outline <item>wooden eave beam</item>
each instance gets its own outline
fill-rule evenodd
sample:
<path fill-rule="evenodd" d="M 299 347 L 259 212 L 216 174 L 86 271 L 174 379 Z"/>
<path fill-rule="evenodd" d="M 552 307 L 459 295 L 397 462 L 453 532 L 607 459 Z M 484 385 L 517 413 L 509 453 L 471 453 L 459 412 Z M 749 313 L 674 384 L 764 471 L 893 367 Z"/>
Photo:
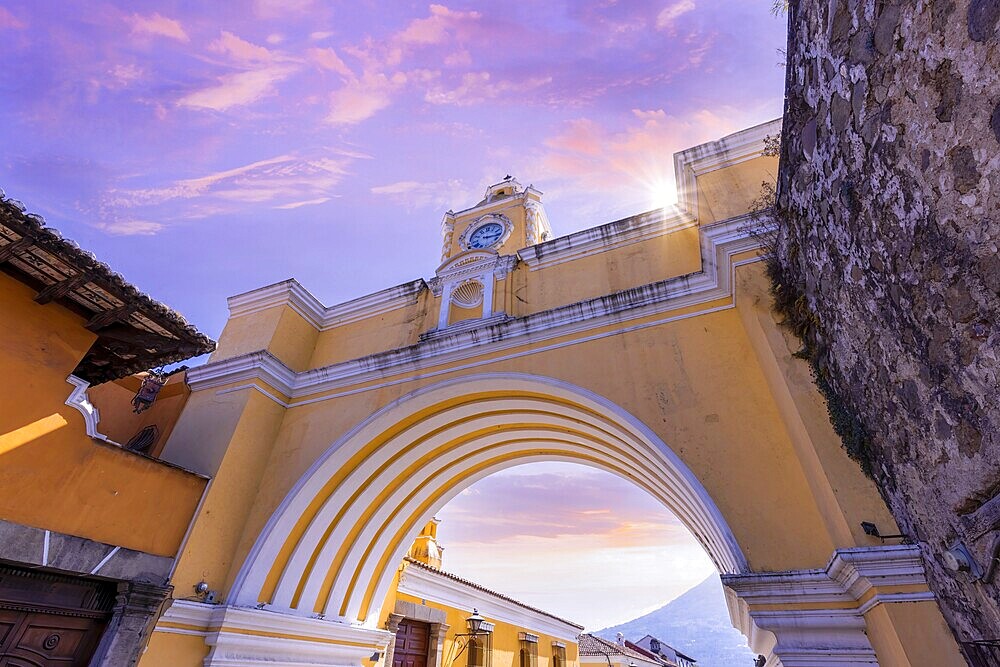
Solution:
<path fill-rule="evenodd" d="M 79 273 L 64 280 L 52 284 L 38 292 L 34 299 L 38 303 L 43 305 L 49 303 L 54 300 L 66 296 L 69 292 L 92 279 L 92 275 L 87 273 Z"/>
<path fill-rule="evenodd" d="M 97 313 L 88 321 L 85 327 L 92 332 L 97 332 L 101 329 L 114 323 L 125 319 L 138 309 L 139 304 L 135 303 L 127 303 L 119 307 Z"/>
<path fill-rule="evenodd" d="M 34 244 L 34 239 L 27 235 L 23 235 L 22 237 L 0 248 L 0 263 L 4 263 L 8 261 L 15 255 L 27 249 Z"/>

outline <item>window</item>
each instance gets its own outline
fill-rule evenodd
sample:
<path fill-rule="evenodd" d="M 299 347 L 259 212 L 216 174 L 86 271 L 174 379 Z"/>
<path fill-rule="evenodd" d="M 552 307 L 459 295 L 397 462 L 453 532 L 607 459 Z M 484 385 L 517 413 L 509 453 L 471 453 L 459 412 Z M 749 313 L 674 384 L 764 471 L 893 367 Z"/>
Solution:
<path fill-rule="evenodd" d="M 558 642 L 552 642 L 552 667 L 566 667 L 566 653 L 565 644 Z"/>
<path fill-rule="evenodd" d="M 468 667 L 485 667 L 485 638 L 479 637 L 470 637 L 468 645 Z"/>
<path fill-rule="evenodd" d="M 537 667 L 537 648 L 538 636 L 528 633 L 522 631 L 519 635 L 520 644 L 519 659 L 519 667 Z"/>

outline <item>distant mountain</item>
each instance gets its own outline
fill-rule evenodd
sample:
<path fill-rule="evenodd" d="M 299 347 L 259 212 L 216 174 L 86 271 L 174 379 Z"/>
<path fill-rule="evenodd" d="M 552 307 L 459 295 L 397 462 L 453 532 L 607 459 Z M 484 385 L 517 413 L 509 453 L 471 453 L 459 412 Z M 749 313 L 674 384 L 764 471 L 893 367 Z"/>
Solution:
<path fill-rule="evenodd" d="M 750 651 L 742 634 L 731 626 L 720 579 L 716 574 L 707 579 L 661 608 L 623 624 L 598 631 L 594 634 L 614 641 L 619 631 L 630 641 L 636 641 L 647 634 L 654 636 L 697 660 L 697 667 L 751 667 L 756 656 Z"/>

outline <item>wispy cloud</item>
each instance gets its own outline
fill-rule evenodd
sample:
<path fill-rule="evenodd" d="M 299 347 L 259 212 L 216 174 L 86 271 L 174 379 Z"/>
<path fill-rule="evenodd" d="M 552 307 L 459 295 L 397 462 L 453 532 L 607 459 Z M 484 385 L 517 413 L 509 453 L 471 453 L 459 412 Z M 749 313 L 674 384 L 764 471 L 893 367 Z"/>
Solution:
<path fill-rule="evenodd" d="M 267 63 L 272 61 L 274 57 L 271 51 L 265 47 L 254 44 L 228 31 L 222 31 L 219 38 L 209 44 L 208 50 L 223 54 L 240 63 Z"/>
<path fill-rule="evenodd" d="M 179 20 L 165 17 L 158 13 L 154 13 L 148 16 L 136 14 L 127 19 L 131 26 L 132 35 L 160 36 L 188 43 L 190 39 Z"/>
<path fill-rule="evenodd" d="M 360 78 L 352 78 L 344 86 L 329 95 L 329 112 L 325 120 L 332 125 L 350 125 L 359 123 L 371 117 L 391 104 L 393 92 L 402 86 L 406 81 L 405 75 L 398 73 L 390 77 L 380 73 L 366 73 Z"/>
<path fill-rule="evenodd" d="M 322 197 L 318 198 L 273 206 L 276 209 L 284 209 L 286 210 L 300 208 L 306 206 L 316 205 L 324 203 L 331 200 L 333 197 Z"/>
<path fill-rule="evenodd" d="M 286 19 L 290 16 L 302 15 L 312 9 L 315 3 L 314 0 L 255 0 L 254 5 L 254 12 L 258 17 L 268 19 Z"/>
<path fill-rule="evenodd" d="M 144 220 L 128 219 L 109 222 L 102 222 L 94 223 L 92 226 L 105 232 L 113 236 L 134 236 L 138 235 L 142 236 L 153 235 L 163 230 L 164 226 L 160 223 Z"/>
<path fill-rule="evenodd" d="M 251 104 L 276 93 L 276 85 L 292 74 L 296 68 L 285 65 L 276 65 L 248 71 L 232 73 L 219 77 L 217 84 L 191 93 L 178 100 L 178 106 L 219 111 L 224 111 L 233 107 Z"/>
<path fill-rule="evenodd" d="M 308 49 L 306 53 L 310 60 L 322 68 L 328 70 L 338 73 L 345 77 L 353 77 L 353 73 L 333 48 L 314 48 Z"/>
<path fill-rule="evenodd" d="M 448 181 L 428 182 L 423 182 L 408 180 L 373 187 L 369 190 L 372 194 L 387 198 L 391 201 L 409 210 L 433 207 L 439 211 L 452 205 L 456 202 L 470 201 L 473 195 L 471 188 L 462 181 L 457 179 Z"/>
<path fill-rule="evenodd" d="M 553 78 L 546 76 L 534 77 L 519 81 L 507 80 L 494 80 L 491 74 L 485 71 L 464 73 L 459 84 L 450 88 L 443 85 L 436 86 L 425 93 L 425 100 L 431 104 L 448 105 L 468 106 L 482 103 L 516 91 L 523 93 L 542 87 L 551 82 Z"/>
<path fill-rule="evenodd" d="M 177 180 L 163 187 L 110 191 L 104 202 L 104 210 L 112 213 L 136 209 L 180 204 L 177 216 L 182 219 L 204 217 L 206 211 L 216 214 L 241 210 L 261 205 L 287 209 L 322 203 L 338 195 L 333 191 L 349 172 L 349 166 L 357 159 L 369 156 L 352 151 L 327 150 L 321 155 L 306 157 L 295 155 L 281 155 L 194 178 Z"/>
<path fill-rule="evenodd" d="M 440 43 L 448 39 L 450 31 L 481 18 L 481 13 L 474 11 L 458 11 L 450 9 L 444 5 L 432 4 L 429 9 L 430 15 L 426 18 L 414 19 L 401 31 L 396 35 L 393 41 L 397 44 L 416 45 L 428 45 Z"/>
<path fill-rule="evenodd" d="M 658 14 L 656 18 L 656 29 L 667 32 L 675 35 L 676 29 L 675 24 L 677 19 L 681 16 L 695 10 L 696 6 L 694 0 L 675 0 L 663 8 Z"/>
<path fill-rule="evenodd" d="M 27 24 L 22 20 L 18 18 L 5 7 L 0 6 L 0 29 L 26 30 Z"/>

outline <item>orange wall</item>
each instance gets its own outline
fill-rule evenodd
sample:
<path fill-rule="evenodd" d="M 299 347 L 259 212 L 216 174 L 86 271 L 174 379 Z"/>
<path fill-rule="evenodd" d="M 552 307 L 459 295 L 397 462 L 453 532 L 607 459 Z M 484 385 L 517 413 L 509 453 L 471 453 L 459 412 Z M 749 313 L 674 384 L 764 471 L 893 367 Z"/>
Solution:
<path fill-rule="evenodd" d="M 39 305 L 33 302 L 34 290 L 0 273 L 0 369 L 0 481 L 0 519 L 165 556 L 175 555 L 206 484 L 206 478 L 93 440 L 86 435 L 83 415 L 64 403 L 73 387 L 65 381 L 96 337 L 83 327 L 83 319 L 57 304 Z"/>
<path fill-rule="evenodd" d="M 138 414 L 133 411 L 132 401 L 141 384 L 141 378 L 136 375 L 92 387 L 87 391 L 91 401 L 99 410 L 100 420 L 98 431 L 116 443 L 124 445 L 144 427 L 155 424 L 159 430 L 159 438 L 146 453 L 154 457 L 161 451 L 189 397 L 190 391 L 184 380 L 184 373 L 179 373 L 170 377 L 151 407 Z"/>

